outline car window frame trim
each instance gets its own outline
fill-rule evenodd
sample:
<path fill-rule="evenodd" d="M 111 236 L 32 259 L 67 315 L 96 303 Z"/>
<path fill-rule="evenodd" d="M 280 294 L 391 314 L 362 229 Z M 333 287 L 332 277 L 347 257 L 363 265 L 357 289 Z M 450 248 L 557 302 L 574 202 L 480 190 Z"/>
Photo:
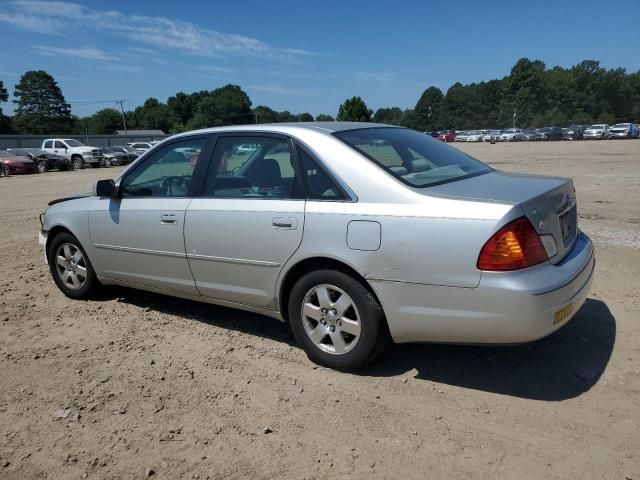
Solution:
<path fill-rule="evenodd" d="M 214 138 L 213 145 L 206 170 L 203 174 L 203 179 L 196 198 L 206 199 L 247 200 L 253 201 L 258 200 L 302 201 L 306 201 L 307 193 L 303 183 L 300 179 L 301 173 L 297 156 L 295 152 L 294 138 L 288 135 L 277 132 L 265 131 L 253 131 L 247 132 L 239 130 L 230 132 L 218 132 L 213 134 Z M 221 138 L 232 138 L 239 137 L 243 138 L 252 137 L 258 137 L 262 138 L 267 137 L 288 141 L 292 157 L 292 166 L 294 170 L 294 182 L 296 182 L 298 187 L 303 193 L 302 198 L 257 197 L 221 196 L 204 195 L 204 188 L 211 168 L 217 168 L 219 162 L 214 159 L 215 150 Z"/>
<path fill-rule="evenodd" d="M 123 182 L 131 175 L 139 169 L 149 161 L 155 157 L 156 151 L 149 150 L 145 158 L 140 162 L 133 164 L 131 169 L 128 169 L 118 180 L 116 188 L 116 199 L 150 199 L 154 198 L 161 199 L 174 199 L 195 198 L 203 186 L 202 171 L 209 162 L 213 151 L 211 147 L 215 144 L 214 139 L 214 135 L 210 133 L 198 134 L 180 136 L 158 145 L 158 151 L 163 150 L 167 147 L 190 140 L 205 139 L 205 145 L 198 159 L 192 176 L 188 194 L 183 196 L 131 196 L 123 197 L 122 192 Z"/>

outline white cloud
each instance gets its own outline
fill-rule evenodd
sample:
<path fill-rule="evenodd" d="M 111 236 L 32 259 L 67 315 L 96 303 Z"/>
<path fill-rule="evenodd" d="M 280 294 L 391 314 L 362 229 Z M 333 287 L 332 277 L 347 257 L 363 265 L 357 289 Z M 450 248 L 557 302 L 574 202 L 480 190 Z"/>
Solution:
<path fill-rule="evenodd" d="M 76 29 L 89 30 L 123 36 L 138 43 L 160 49 L 169 49 L 199 56 L 257 56 L 275 59 L 293 59 L 314 54 L 301 49 L 275 47 L 255 38 L 237 34 L 226 33 L 208 29 L 194 23 L 174 20 L 165 17 L 151 16 L 131 15 L 116 11 L 97 10 L 73 3 L 17 0 L 3 3 L 0 13 L 0 21 L 24 30 L 46 34 L 58 34 Z"/>
<path fill-rule="evenodd" d="M 101 61 L 112 61 L 118 59 L 115 57 L 102 50 L 94 48 L 66 48 L 37 45 L 33 48 L 39 53 L 49 56 L 53 56 L 74 57 L 86 60 Z"/>

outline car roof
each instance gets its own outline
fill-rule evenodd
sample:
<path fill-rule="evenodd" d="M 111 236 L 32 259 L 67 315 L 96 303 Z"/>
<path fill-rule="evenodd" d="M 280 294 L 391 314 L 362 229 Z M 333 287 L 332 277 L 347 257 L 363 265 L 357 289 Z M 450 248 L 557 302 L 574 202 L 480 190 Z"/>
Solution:
<path fill-rule="evenodd" d="M 239 131 L 259 131 L 263 132 L 267 131 L 283 133 L 290 132 L 294 132 L 301 129 L 322 132 L 329 134 L 342 131 L 372 128 L 404 128 L 397 126 L 378 123 L 366 122 L 350 122 L 329 121 L 325 122 L 305 122 L 273 123 L 238 125 L 210 128 L 188 132 L 184 134 L 203 133 L 228 132 Z"/>

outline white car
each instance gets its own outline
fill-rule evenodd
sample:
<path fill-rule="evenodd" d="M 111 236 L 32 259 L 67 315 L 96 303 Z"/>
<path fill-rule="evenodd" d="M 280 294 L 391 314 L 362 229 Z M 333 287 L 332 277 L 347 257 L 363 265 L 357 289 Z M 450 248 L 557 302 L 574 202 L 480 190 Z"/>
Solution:
<path fill-rule="evenodd" d="M 153 147 L 155 143 L 153 142 L 131 142 L 127 144 L 132 148 L 135 149 L 137 153 L 141 154 L 144 153 Z"/>
<path fill-rule="evenodd" d="M 469 133 L 468 131 L 458 131 L 456 134 L 455 142 L 466 142 L 468 137 Z"/>
<path fill-rule="evenodd" d="M 484 134 L 482 138 L 483 143 L 484 142 L 490 142 L 493 137 L 494 142 L 495 141 L 501 141 L 501 135 L 503 133 L 499 130 L 491 130 Z"/>
<path fill-rule="evenodd" d="M 74 169 L 80 169 L 88 165 L 95 167 L 104 166 L 105 161 L 102 149 L 91 146 L 87 146 L 74 139 L 62 138 L 49 138 L 42 141 L 41 149 L 47 153 L 62 156 L 72 161 Z"/>
<path fill-rule="evenodd" d="M 517 141 L 519 138 L 519 136 L 522 132 L 522 130 L 520 129 L 511 128 L 511 129 L 504 130 L 501 136 L 501 140 L 509 142 L 513 141 Z"/>
<path fill-rule="evenodd" d="M 620 123 L 615 125 L 610 128 L 610 138 L 638 138 L 640 130 L 636 129 L 635 125 L 631 123 Z"/>
<path fill-rule="evenodd" d="M 483 131 L 477 130 L 475 131 L 471 131 L 468 133 L 466 141 L 469 142 L 481 142 L 485 133 Z"/>
<path fill-rule="evenodd" d="M 592 139 L 605 139 L 609 138 L 610 128 L 608 124 L 596 124 L 591 126 L 584 131 L 583 137 L 585 140 Z"/>

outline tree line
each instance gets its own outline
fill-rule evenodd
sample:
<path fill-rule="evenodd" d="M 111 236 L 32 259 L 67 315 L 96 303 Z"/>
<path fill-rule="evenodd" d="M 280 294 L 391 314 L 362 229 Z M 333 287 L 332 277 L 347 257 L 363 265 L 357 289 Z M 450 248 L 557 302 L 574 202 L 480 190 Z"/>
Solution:
<path fill-rule="evenodd" d="M 370 121 L 404 126 L 419 130 L 492 128 L 558 126 L 573 124 L 610 123 L 640 120 L 640 71 L 628 74 L 624 68 L 604 69 L 597 60 L 585 60 L 570 68 L 556 67 L 547 69 L 543 61 L 521 58 L 504 78 L 468 84 L 455 83 L 445 92 L 434 86 L 426 88 L 413 108 L 403 109 L 398 107 L 380 108 L 374 113 L 358 95 L 348 99 L 339 106 L 335 120 Z M 236 124 L 311 121 L 334 121 L 334 116 L 323 114 L 315 117 L 308 113 L 292 113 L 288 111 L 277 111 L 265 105 L 253 106 L 248 94 L 239 86 L 230 84 L 216 89 L 189 93 L 178 92 L 164 103 L 155 98 L 149 98 L 133 110 L 122 112 L 114 108 L 101 109 L 91 116 L 80 118 L 74 115 L 55 79 L 44 70 L 26 72 L 13 90 L 15 113 L 11 118 L 0 111 L 0 133 L 35 134 L 111 134 L 127 125 L 128 129 L 156 129 L 176 133 L 201 128 Z M 7 102 L 10 94 L 0 79 L 0 102 Z"/>

